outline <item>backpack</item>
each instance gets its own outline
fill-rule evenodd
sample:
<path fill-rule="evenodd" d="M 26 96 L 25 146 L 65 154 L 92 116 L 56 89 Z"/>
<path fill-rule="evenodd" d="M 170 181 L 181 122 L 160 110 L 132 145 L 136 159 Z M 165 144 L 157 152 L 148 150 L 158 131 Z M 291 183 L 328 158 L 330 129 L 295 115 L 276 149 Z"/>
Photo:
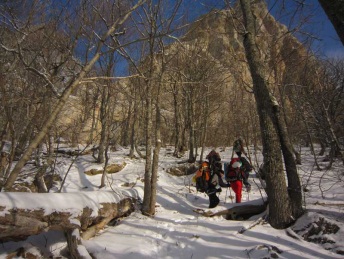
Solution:
<path fill-rule="evenodd" d="M 210 166 L 211 170 L 216 171 L 218 171 L 222 169 L 221 158 L 219 154 L 214 150 L 212 150 L 206 157 L 206 159 L 208 159 Z"/>
<path fill-rule="evenodd" d="M 238 139 L 234 142 L 233 146 L 233 150 L 236 152 L 240 152 L 242 148 L 242 141 L 239 139 Z"/>
<path fill-rule="evenodd" d="M 226 181 L 231 182 L 238 180 L 242 180 L 243 179 L 242 170 L 241 166 L 239 171 L 235 170 L 232 166 L 235 162 L 240 162 L 240 159 L 238 158 L 233 158 L 230 163 L 225 163 L 224 166 L 225 177 Z"/>
<path fill-rule="evenodd" d="M 227 174 L 226 179 L 228 182 L 232 182 L 234 181 L 241 180 L 242 178 L 240 171 L 239 172 L 234 170 L 229 170 Z"/>
<path fill-rule="evenodd" d="M 209 187 L 210 177 L 210 172 L 208 171 L 204 171 L 198 170 L 196 174 L 196 188 L 198 192 L 202 192 L 202 193 L 207 191 Z"/>
<path fill-rule="evenodd" d="M 212 150 L 206 157 L 207 160 L 208 158 L 209 162 L 214 161 L 220 161 L 221 159 L 220 155 L 214 150 Z"/>
<path fill-rule="evenodd" d="M 240 160 L 242 163 L 242 168 L 245 173 L 245 174 L 249 174 L 250 170 L 251 172 L 253 168 L 246 158 L 242 157 L 241 156 Z"/>

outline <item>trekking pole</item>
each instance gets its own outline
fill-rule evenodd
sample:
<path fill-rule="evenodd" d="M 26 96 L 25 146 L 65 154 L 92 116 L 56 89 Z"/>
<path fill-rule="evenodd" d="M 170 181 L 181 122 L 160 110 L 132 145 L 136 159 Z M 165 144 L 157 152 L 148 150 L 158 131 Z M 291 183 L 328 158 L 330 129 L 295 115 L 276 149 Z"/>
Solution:
<path fill-rule="evenodd" d="M 224 204 L 226 204 L 226 202 L 228 190 L 229 187 L 227 187 L 226 191 Z"/>
<path fill-rule="evenodd" d="M 230 195 L 231 201 L 233 204 L 233 199 L 230 187 L 228 187 L 230 191 Z"/>

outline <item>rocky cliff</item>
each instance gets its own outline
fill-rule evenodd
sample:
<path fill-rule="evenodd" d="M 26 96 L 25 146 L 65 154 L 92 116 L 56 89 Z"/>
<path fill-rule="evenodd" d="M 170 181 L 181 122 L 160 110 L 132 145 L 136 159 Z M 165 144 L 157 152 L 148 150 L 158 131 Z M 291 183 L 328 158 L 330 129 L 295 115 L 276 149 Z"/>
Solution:
<path fill-rule="evenodd" d="M 243 43 L 243 38 L 245 31 L 242 14 L 239 6 L 234 6 L 234 8 L 226 10 L 215 10 L 210 13 L 205 15 L 192 24 L 189 30 L 182 39 L 183 43 L 192 44 L 195 42 L 202 42 L 210 55 L 221 62 L 222 65 L 227 68 L 234 78 L 243 80 L 246 84 L 251 85 L 251 80 L 247 65 Z M 279 84 L 287 78 L 296 78 L 290 75 L 296 73 L 295 68 L 305 66 L 306 62 L 311 58 L 305 47 L 300 43 L 284 25 L 277 22 L 269 12 L 264 1 L 256 1 L 257 8 L 255 13 L 257 24 L 257 41 L 261 56 L 265 63 L 266 75 L 267 79 Z"/>
<path fill-rule="evenodd" d="M 208 123 L 210 129 L 207 140 L 212 140 L 216 134 L 216 141 L 208 144 L 218 145 L 230 144 L 235 135 L 245 133 L 246 137 L 254 142 L 259 141 L 259 126 L 254 97 L 252 93 L 252 81 L 246 58 L 243 40 L 245 33 L 244 23 L 240 6 L 235 6 L 226 10 L 215 10 L 201 17 L 190 25 L 189 29 L 180 40 L 183 46 L 182 51 L 175 51 L 176 59 L 180 59 L 184 56 L 195 57 L 186 62 L 187 70 L 183 70 L 183 74 L 190 73 L 192 63 L 203 62 L 202 67 L 194 65 L 193 69 L 205 74 L 204 68 L 209 62 L 213 62 L 212 69 L 209 73 L 212 78 L 204 77 L 203 86 L 214 87 L 221 82 L 221 89 L 214 90 L 220 93 L 209 102 L 216 102 L 220 107 L 212 106 L 212 117 Z M 284 25 L 277 22 L 269 12 L 264 1 L 255 1 L 257 7 L 254 13 L 257 23 L 257 44 L 264 64 L 265 78 L 270 81 L 271 91 L 280 102 L 285 102 L 286 97 L 281 94 L 289 85 L 299 85 L 304 75 L 304 68 L 315 61 L 305 48 Z M 173 53 L 173 48 L 178 48 L 178 44 L 171 45 L 169 51 Z M 182 71 L 182 65 L 180 61 L 178 70 Z M 197 57 L 193 52 L 198 47 Z M 283 104 L 287 111 L 289 109 L 288 105 Z M 195 115 L 199 111 L 195 108 Z"/>

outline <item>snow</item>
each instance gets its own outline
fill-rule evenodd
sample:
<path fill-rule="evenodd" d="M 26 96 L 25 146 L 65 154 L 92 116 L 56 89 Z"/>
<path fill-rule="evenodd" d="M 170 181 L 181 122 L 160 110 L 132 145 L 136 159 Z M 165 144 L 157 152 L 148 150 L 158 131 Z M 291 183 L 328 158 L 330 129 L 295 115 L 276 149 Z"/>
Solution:
<path fill-rule="evenodd" d="M 115 203 L 119 202 L 124 196 L 119 193 L 114 194 L 113 192 L 107 191 L 100 191 L 95 193 L 83 192 L 81 196 L 78 192 L 68 193 L 30 193 L 29 195 L 26 193 L 6 193 L 4 198 L 2 200 L 1 205 L 6 206 L 7 210 L 1 211 L 0 216 L 2 216 L 8 213 L 8 209 L 12 208 L 31 209 L 44 209 L 45 215 L 49 215 L 55 211 L 65 211 L 66 209 L 66 204 L 70 204 L 70 208 L 67 209 L 67 211 L 73 215 L 78 216 L 85 206 L 89 207 L 93 210 L 93 214 L 90 216 L 96 216 L 98 211 L 101 207 L 100 202 L 107 202 L 111 201 Z M 127 191 L 126 194 L 127 196 L 136 197 L 134 194 Z"/>
<path fill-rule="evenodd" d="M 156 214 L 153 218 L 142 215 L 139 208 L 128 217 L 118 220 L 114 226 L 108 226 L 95 237 L 88 240 L 82 240 L 82 246 L 78 247 L 80 253 L 86 258 L 90 258 L 88 252 L 94 259 L 123 258 L 127 259 L 148 258 L 291 258 L 344 258 L 334 251 L 344 251 L 344 237 L 343 200 L 344 196 L 343 179 L 343 164 L 335 163 L 333 169 L 320 171 L 314 169 L 312 156 L 307 148 L 302 151 L 303 165 L 299 167 L 300 177 L 307 191 L 305 197 L 307 213 L 303 216 L 291 227 L 285 230 L 274 229 L 261 218 L 263 214 L 254 216 L 244 221 L 227 220 L 221 216 L 205 217 L 192 210 L 199 209 L 208 210 L 208 198 L 205 194 L 197 193 L 191 179 L 193 175 L 173 176 L 167 173 L 167 169 L 178 165 L 185 157 L 178 159 L 172 156 L 172 148 L 161 148 L 156 210 Z M 102 169 L 101 165 L 96 164 L 91 156 L 81 156 L 76 159 L 67 176 L 65 185 L 60 193 L 51 192 L 46 194 L 29 193 L 0 193 L 0 207 L 13 208 L 36 209 L 43 208 L 47 214 L 65 208 L 66 204 L 70 204 L 69 212 L 76 216 L 86 205 L 97 212 L 102 201 L 110 199 L 115 202 L 126 196 L 143 198 L 144 159 L 128 159 L 129 149 L 123 148 L 110 154 L 111 159 L 109 164 L 126 162 L 125 168 L 119 172 L 108 176 L 105 188 L 99 190 L 101 175 L 90 176 L 83 173 L 88 169 Z M 56 231 L 49 231 L 20 242 L 5 242 L 0 247 L 0 258 L 6 258 L 7 254 L 13 252 L 20 247 L 29 247 L 38 255 L 37 248 L 44 253 L 43 258 L 51 256 L 53 257 L 68 258 L 66 254 L 66 241 L 63 233 Z M 249 180 L 252 186 L 251 193 L 243 192 L 243 204 L 260 204 L 265 197 L 263 190 L 259 189 L 260 184 L 253 171 Z M 216 212 L 237 206 L 229 196 L 235 196 L 232 190 L 223 188 L 220 194 L 220 204 L 210 211 Z M 71 158 L 60 156 L 58 163 L 58 172 L 64 177 L 71 163 Z M 301 237 L 313 226 L 314 234 L 311 238 L 328 239 L 323 245 L 306 241 Z M 329 232 L 321 226 L 317 228 L 316 222 L 322 219 L 326 220 L 327 224 L 337 225 L 340 229 L 335 234 Z M 232 151 L 229 147 L 223 152 L 219 152 L 223 163 L 229 161 Z M 0 210 L 0 216 L 8 212 Z M 135 183 L 133 187 L 126 187 L 127 185 Z M 320 164 L 323 168 L 327 164 Z M 258 154 L 260 161 L 262 156 Z"/>

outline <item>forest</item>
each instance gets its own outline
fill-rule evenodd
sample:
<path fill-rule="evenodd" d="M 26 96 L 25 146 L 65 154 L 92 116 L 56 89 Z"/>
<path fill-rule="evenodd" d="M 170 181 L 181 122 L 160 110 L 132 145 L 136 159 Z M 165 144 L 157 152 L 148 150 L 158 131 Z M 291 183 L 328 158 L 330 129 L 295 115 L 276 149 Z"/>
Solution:
<path fill-rule="evenodd" d="M 191 167 L 206 159 L 206 147 L 223 148 L 231 146 L 236 136 L 241 135 L 250 150 L 261 152 L 263 160 L 250 156 L 251 163 L 264 173 L 269 204 L 269 224 L 275 229 L 285 229 L 303 215 L 302 189 L 297 166 L 302 164 L 301 148 L 308 147 L 312 152 L 315 168 L 320 171 L 324 169 L 319 157 L 326 157 L 326 169 L 330 169 L 338 160 L 344 166 L 344 66 L 343 57 L 324 57 L 311 48 L 318 35 L 310 35 L 304 30 L 312 14 L 308 1 L 271 1 L 255 0 L 225 1 L 203 7 L 203 13 L 197 16 L 192 12 L 195 7 L 183 1 L 151 0 L 125 1 L 109 0 L 49 1 L 27 0 L 23 1 L 1 1 L 0 60 L 0 119 L 1 139 L 0 192 L 27 192 L 18 179 L 25 180 L 25 167 L 33 166 L 35 174 L 30 192 L 51 193 L 51 182 L 57 175 L 56 158 L 58 154 L 77 157 L 91 154 L 95 163 L 103 167 L 103 175 L 100 188 L 105 187 L 107 170 L 110 160 L 109 153 L 116 150 L 116 146 L 128 147 L 128 157 L 132 159 L 144 158 L 144 195 L 140 211 L 147 216 L 155 216 L 156 209 L 160 149 L 172 145 L 174 158 L 186 158 L 185 164 Z M 324 0 L 319 3 L 343 43 L 343 4 L 338 0 L 330 4 Z M 67 151 L 60 147 L 67 144 L 75 149 Z M 61 186 L 56 192 L 61 192 L 65 179 L 59 179 Z"/>

